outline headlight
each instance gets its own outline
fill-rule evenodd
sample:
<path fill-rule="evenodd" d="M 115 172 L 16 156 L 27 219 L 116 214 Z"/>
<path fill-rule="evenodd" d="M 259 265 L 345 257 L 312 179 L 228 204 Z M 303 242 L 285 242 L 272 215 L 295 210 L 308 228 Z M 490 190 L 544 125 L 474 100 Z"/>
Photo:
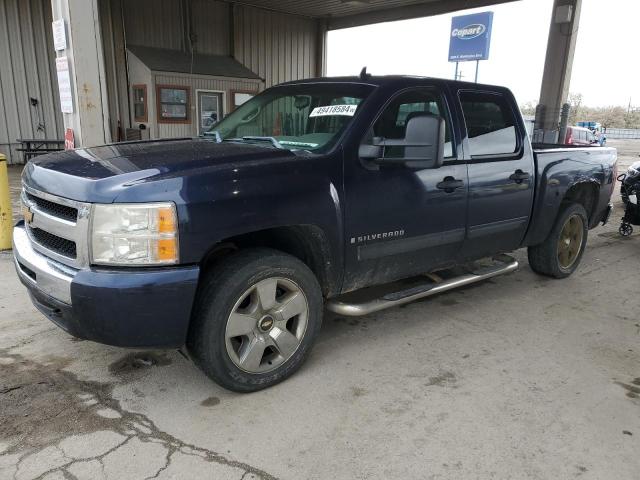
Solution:
<path fill-rule="evenodd" d="M 628 169 L 627 174 L 628 176 L 633 177 L 634 177 L 640 174 L 640 166 L 637 167 L 639 168 L 635 168 L 635 166 L 630 166 Z"/>
<path fill-rule="evenodd" d="M 148 203 L 146 204 L 97 204 L 93 205 L 91 243 L 92 263 L 106 265 L 157 265 L 178 263 L 178 230 L 176 210 L 174 203 Z"/>

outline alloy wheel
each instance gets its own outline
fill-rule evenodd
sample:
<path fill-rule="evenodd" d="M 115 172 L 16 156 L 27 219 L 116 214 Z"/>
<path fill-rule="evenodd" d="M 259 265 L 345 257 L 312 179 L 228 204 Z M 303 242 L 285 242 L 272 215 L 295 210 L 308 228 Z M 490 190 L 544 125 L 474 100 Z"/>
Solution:
<path fill-rule="evenodd" d="M 578 215 L 571 215 L 565 222 L 559 236 L 557 247 L 557 256 L 559 264 L 563 269 L 570 269 L 576 261 L 580 253 L 582 245 L 584 232 L 584 226 L 582 217 Z"/>
<path fill-rule="evenodd" d="M 300 346 L 308 325 L 309 307 L 305 294 L 295 282 L 280 276 L 263 280 L 248 288 L 236 302 L 227 321 L 225 333 L 226 350 L 234 365 L 245 372 L 255 374 L 264 373 L 274 370 L 290 359 Z"/>

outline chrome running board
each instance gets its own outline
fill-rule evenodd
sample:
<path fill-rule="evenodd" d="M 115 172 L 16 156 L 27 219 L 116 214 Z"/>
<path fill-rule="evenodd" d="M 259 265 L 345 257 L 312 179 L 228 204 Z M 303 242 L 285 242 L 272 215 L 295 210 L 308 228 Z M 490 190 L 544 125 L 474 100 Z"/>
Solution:
<path fill-rule="evenodd" d="M 468 285 L 501 275 L 515 271 L 518 267 L 518 261 L 507 255 L 500 255 L 493 258 L 493 264 L 481 266 L 461 275 L 435 282 L 424 283 L 410 288 L 385 294 L 380 297 L 370 300 L 348 302 L 348 298 L 357 292 L 349 293 L 329 300 L 326 305 L 328 310 L 344 316 L 362 316 L 385 309 L 405 304 L 420 299 L 435 295 L 450 290 Z"/>

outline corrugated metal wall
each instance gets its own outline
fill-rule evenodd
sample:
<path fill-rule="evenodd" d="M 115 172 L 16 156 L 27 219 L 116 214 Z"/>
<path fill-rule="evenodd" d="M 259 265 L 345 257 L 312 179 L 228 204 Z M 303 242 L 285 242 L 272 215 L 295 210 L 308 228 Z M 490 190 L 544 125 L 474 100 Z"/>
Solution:
<path fill-rule="evenodd" d="M 263 78 L 267 87 L 286 81 L 316 76 L 317 22 L 312 19 L 291 15 L 282 14 L 247 6 L 238 5 L 234 7 L 235 29 L 234 43 L 236 59 Z"/>
<path fill-rule="evenodd" d="M 245 5 L 232 5 L 223 1 L 206 0 L 137 0 L 124 3 L 124 20 L 127 44 L 189 51 L 188 37 L 185 33 L 186 23 L 191 22 L 195 50 L 201 53 L 230 55 L 230 9 L 234 8 L 234 57 L 266 80 L 267 86 L 291 80 L 316 76 L 316 56 L 318 25 L 314 19 L 278 13 Z M 121 0 L 110 0 L 117 3 Z"/>
<path fill-rule="evenodd" d="M 273 12 L 249 6 L 235 5 L 222 1 L 210 0 L 100 0 L 101 27 L 104 46 L 112 135 L 114 139 L 118 138 L 116 130 L 118 118 L 122 129 L 130 127 L 129 92 L 124 44 L 190 51 L 188 28 L 191 24 L 193 48 L 199 53 L 229 55 L 233 54 L 235 58 L 263 78 L 267 87 L 286 81 L 315 76 L 317 65 L 318 23 L 312 19 Z M 193 134 L 186 125 L 162 125 L 157 134 L 164 136 L 181 136 Z M 194 92 L 196 88 L 227 89 L 214 86 L 193 86 Z M 241 85 L 238 89 L 253 89 L 253 83 L 246 88 Z M 158 82 L 171 83 L 170 77 Z M 230 24 L 232 9 L 234 22 Z"/>
<path fill-rule="evenodd" d="M 0 0 L 0 152 L 6 154 L 10 163 L 22 163 L 22 155 L 14 150 L 19 146 L 15 141 L 19 138 L 49 138 L 58 139 L 63 137 L 63 125 L 58 96 L 51 23 L 52 19 L 50 0 Z M 33 107 L 29 101 L 31 97 L 38 99 L 38 107 Z"/>
<path fill-rule="evenodd" d="M 106 82 L 108 101 L 111 136 L 114 142 L 124 138 L 123 133 L 130 125 L 127 70 L 126 47 L 124 25 L 122 19 L 122 2 L 127 0 L 98 1 L 103 46 Z"/>
<path fill-rule="evenodd" d="M 192 28 L 195 34 L 195 50 L 200 53 L 209 54 L 229 55 L 230 49 L 230 31 L 229 27 L 230 11 L 230 5 L 224 2 L 208 0 L 191 0 L 191 14 Z"/>
<path fill-rule="evenodd" d="M 128 44 L 170 49 L 181 50 L 185 47 L 184 43 L 183 16 L 183 2 L 179 0 L 137 0 L 133 1 L 125 1 L 123 10 L 126 39 Z"/>

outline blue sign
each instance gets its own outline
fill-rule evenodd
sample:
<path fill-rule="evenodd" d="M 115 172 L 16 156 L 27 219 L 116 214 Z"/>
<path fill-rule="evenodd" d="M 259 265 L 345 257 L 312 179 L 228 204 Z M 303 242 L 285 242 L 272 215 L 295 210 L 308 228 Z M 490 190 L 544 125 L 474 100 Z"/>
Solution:
<path fill-rule="evenodd" d="M 489 58 L 489 51 L 493 16 L 493 12 L 484 12 L 480 13 L 454 17 L 453 16 L 450 34 L 449 61 L 454 62 L 485 60 Z"/>

